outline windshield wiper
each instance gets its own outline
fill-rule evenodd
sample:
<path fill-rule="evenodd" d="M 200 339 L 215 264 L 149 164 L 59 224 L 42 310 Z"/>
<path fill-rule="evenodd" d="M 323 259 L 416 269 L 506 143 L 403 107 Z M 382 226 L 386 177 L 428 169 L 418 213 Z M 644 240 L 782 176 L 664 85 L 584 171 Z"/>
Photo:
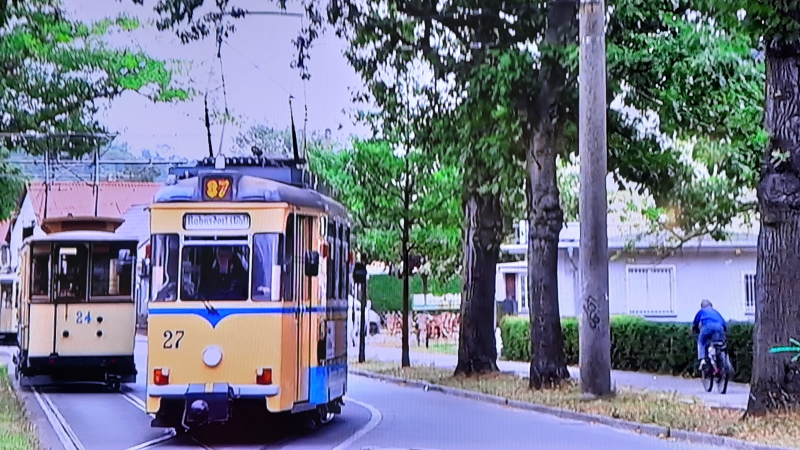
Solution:
<path fill-rule="evenodd" d="M 202 299 L 203 304 L 206 308 L 209 313 L 216 315 L 218 315 L 218 312 L 208 300 L 204 299 Z"/>

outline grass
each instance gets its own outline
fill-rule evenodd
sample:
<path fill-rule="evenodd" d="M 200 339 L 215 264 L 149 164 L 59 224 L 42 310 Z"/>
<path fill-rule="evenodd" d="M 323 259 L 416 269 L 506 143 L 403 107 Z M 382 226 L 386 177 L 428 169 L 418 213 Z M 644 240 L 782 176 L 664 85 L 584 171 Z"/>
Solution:
<path fill-rule="evenodd" d="M 10 382 L 7 367 L 5 366 L 0 366 L 0 450 L 18 450 L 39 449 L 40 445 L 33 428 L 25 415 L 24 408 L 13 391 L 13 387 Z"/>
<path fill-rule="evenodd" d="M 356 369 L 408 379 L 500 396 L 511 399 L 556 407 L 580 412 L 607 416 L 642 423 L 655 424 L 672 428 L 707 433 L 771 445 L 800 448 L 800 413 L 771 414 L 765 417 L 742 419 L 742 412 L 708 407 L 701 400 L 688 396 L 618 387 L 617 395 L 611 399 L 589 401 L 582 399 L 577 383 L 572 380 L 557 388 L 535 391 L 528 388 L 527 381 L 510 374 L 494 374 L 476 378 L 452 377 L 452 370 L 430 366 L 419 366 L 402 369 L 395 363 L 369 361 L 363 364 L 350 364 Z"/>
<path fill-rule="evenodd" d="M 410 351 L 416 353 L 431 353 L 438 354 L 457 355 L 458 349 L 458 345 L 454 343 L 430 343 L 428 348 L 424 344 L 418 347 L 414 341 L 410 345 Z M 368 346 L 372 346 L 394 348 L 400 348 L 398 344 L 390 342 L 373 342 L 368 344 Z"/>

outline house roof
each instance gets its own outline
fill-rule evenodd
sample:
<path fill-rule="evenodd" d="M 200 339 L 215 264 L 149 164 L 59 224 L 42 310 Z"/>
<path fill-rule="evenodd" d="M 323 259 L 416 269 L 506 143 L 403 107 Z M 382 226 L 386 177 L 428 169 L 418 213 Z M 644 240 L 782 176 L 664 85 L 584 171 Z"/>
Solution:
<path fill-rule="evenodd" d="M 161 183 L 143 182 L 104 181 L 99 183 L 99 192 L 97 202 L 97 215 L 102 216 L 120 218 L 134 205 L 151 203 L 155 195 L 163 185 Z M 58 217 L 70 214 L 91 216 L 95 216 L 95 199 L 94 188 L 91 183 L 77 182 L 55 182 L 50 184 L 50 188 L 47 197 L 47 217 Z M 39 222 L 45 217 L 45 186 L 43 182 L 33 182 L 27 188 L 27 192 L 30 197 Z"/>
<path fill-rule="evenodd" d="M 1 222 L 0 223 L 0 237 L 2 237 L 3 241 L 3 243 L 8 243 L 9 241 L 9 235 L 12 221 L 10 220 L 12 219 L 8 219 Z"/>
<path fill-rule="evenodd" d="M 610 251 L 622 250 L 628 248 L 649 249 L 676 244 L 670 241 L 672 237 L 666 232 L 656 234 L 648 233 L 641 223 L 635 223 L 616 220 L 610 213 L 607 222 L 608 247 Z M 727 230 L 729 234 L 728 239 L 721 241 L 716 241 L 710 237 L 706 236 L 689 240 L 683 244 L 682 248 L 709 249 L 734 248 L 752 250 L 756 248 L 758 233 L 758 224 L 748 227 L 738 224 L 734 224 Z M 571 221 L 563 226 L 559 236 L 559 249 L 580 248 L 580 223 Z M 527 244 L 515 244 L 501 244 L 501 250 L 511 254 L 527 254 Z"/>

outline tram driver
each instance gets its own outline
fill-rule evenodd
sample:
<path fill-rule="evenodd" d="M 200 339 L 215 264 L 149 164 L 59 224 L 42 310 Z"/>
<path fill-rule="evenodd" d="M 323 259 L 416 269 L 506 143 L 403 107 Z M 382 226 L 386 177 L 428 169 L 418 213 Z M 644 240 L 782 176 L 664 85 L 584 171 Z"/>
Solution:
<path fill-rule="evenodd" d="M 237 254 L 232 246 L 220 246 L 215 249 L 215 257 L 211 265 L 211 270 L 209 270 L 201 281 L 202 286 L 201 291 L 202 296 L 209 299 L 243 300 L 247 298 L 248 276 L 248 271 L 246 266 L 240 255 Z"/>

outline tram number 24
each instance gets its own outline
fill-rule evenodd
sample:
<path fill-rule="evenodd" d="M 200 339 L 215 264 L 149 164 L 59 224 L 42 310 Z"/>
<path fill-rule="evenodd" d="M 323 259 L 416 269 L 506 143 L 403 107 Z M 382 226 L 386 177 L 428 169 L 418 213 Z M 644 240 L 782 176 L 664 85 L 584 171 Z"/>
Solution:
<path fill-rule="evenodd" d="M 169 330 L 165 330 L 163 334 L 165 339 L 163 345 L 163 349 L 178 349 L 183 338 L 186 333 L 182 330 L 177 330 L 173 331 Z"/>

